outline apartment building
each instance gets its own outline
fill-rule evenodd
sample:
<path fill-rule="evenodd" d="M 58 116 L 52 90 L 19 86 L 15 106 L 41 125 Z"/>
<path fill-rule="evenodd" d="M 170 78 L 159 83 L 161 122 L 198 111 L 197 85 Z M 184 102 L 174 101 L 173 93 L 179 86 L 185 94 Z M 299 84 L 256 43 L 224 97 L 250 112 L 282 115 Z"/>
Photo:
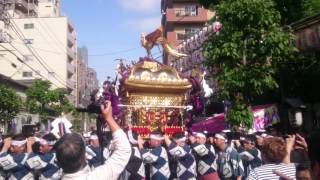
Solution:
<path fill-rule="evenodd" d="M 70 93 L 69 98 L 70 102 L 76 106 L 78 104 L 77 81 L 77 41 L 75 28 L 67 17 L 59 16 L 60 13 L 54 10 L 60 7 L 60 2 L 53 0 L 18 0 L 12 1 L 10 0 L 5 4 L 8 8 L 9 18 L 10 24 L 5 26 L 4 31 L 11 36 L 10 41 L 1 43 L 0 52 L 0 72 L 5 75 L 13 79 L 28 82 L 38 78 L 48 80 L 53 84 L 52 88 L 66 88 Z M 30 8 L 27 12 L 24 8 L 23 12 L 21 6 L 29 7 L 32 3 L 35 5 L 45 4 L 55 6 L 55 8 L 47 9 L 45 14 L 42 12 L 44 7 L 36 7 L 36 16 L 30 16 Z"/>
<path fill-rule="evenodd" d="M 38 16 L 41 17 L 56 17 L 61 16 L 61 1 L 59 0 L 37 0 L 39 1 L 38 6 Z"/>
<path fill-rule="evenodd" d="M 78 56 L 78 77 L 78 88 L 79 108 L 86 108 L 91 102 L 91 94 L 94 90 L 99 88 L 99 83 L 97 78 L 97 74 L 95 70 L 89 67 L 88 62 L 89 60 L 88 51 L 87 47 L 83 46 L 84 47 L 78 47 L 78 52 L 77 50 Z"/>
<path fill-rule="evenodd" d="M 89 67 L 88 66 L 87 73 L 87 78 L 85 92 L 85 97 L 90 97 L 90 96 L 93 91 L 94 90 L 98 88 L 99 88 L 99 82 L 97 78 L 97 74 L 95 70 Z"/>
<path fill-rule="evenodd" d="M 38 0 L 1 0 L 0 3 L 0 7 L 8 12 L 9 15 L 13 18 L 35 17 L 38 15 Z"/>
<path fill-rule="evenodd" d="M 162 25 L 164 28 L 164 35 L 172 46 L 177 46 L 184 41 L 192 36 L 206 25 L 209 20 L 214 16 L 214 13 L 204 8 L 199 4 L 197 0 L 161 0 L 161 10 L 163 15 L 162 18 Z M 169 62 L 173 60 L 172 57 L 167 57 L 167 55 L 164 55 L 164 64 L 170 64 Z"/>

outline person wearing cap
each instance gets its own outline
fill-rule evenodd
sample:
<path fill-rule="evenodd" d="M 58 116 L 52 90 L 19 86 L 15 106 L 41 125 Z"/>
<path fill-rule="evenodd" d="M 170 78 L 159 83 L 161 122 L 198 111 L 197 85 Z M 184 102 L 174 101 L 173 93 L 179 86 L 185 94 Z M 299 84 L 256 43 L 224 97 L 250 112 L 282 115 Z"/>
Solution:
<path fill-rule="evenodd" d="M 32 148 L 28 147 L 27 148 L 29 152 L 29 156 L 26 162 L 26 165 L 35 172 L 40 172 L 40 176 L 39 179 L 42 180 L 56 180 L 60 179 L 62 175 L 62 171 L 61 170 L 56 163 L 56 155 L 54 150 L 54 146 L 57 141 L 57 140 L 56 136 L 52 133 L 50 133 L 45 135 L 39 140 L 40 146 L 40 154 L 39 155 L 29 150 L 32 149 L 33 142 L 35 141 L 30 141 L 29 145 Z"/>
<path fill-rule="evenodd" d="M 244 173 L 245 173 L 244 177 L 246 178 L 249 174 L 251 170 L 262 165 L 262 161 L 261 154 L 260 150 L 256 148 L 256 144 L 255 142 L 256 140 L 254 135 L 247 135 L 242 141 L 243 146 L 239 146 L 238 149 L 239 154 L 244 166 Z"/>
<path fill-rule="evenodd" d="M 216 169 L 217 171 L 215 150 L 214 149 L 212 145 L 206 144 L 206 136 L 203 132 L 199 132 L 195 134 L 196 140 L 196 141 L 192 146 L 193 152 L 195 156 L 197 164 L 197 169 L 198 179 L 201 180 L 215 180 L 219 179 L 218 175 L 216 171 Z"/>
<path fill-rule="evenodd" d="M 89 144 L 86 148 L 86 154 L 89 166 L 92 168 L 95 168 L 101 165 L 102 165 L 106 158 L 103 155 L 102 150 L 100 146 L 99 140 L 97 135 L 96 132 L 92 132 L 89 138 Z"/>
<path fill-rule="evenodd" d="M 6 171 L 7 171 L 10 176 L 9 179 L 33 179 L 34 177 L 25 164 L 25 162 L 28 156 L 26 144 L 29 143 L 26 138 L 21 134 L 19 134 L 14 136 L 11 138 L 13 139 L 9 138 L 4 139 L 4 144 L 0 154 L 0 167 L 1 167 Z"/>
<path fill-rule="evenodd" d="M 167 145 L 169 154 L 173 156 L 178 162 L 177 168 L 176 172 L 178 180 L 196 180 L 196 174 L 197 176 L 196 167 L 196 163 L 195 158 L 192 153 L 192 149 L 186 143 L 186 139 L 185 134 L 186 133 L 182 132 L 181 133 L 177 133 L 173 134 L 173 141 L 171 141 L 168 135 L 165 135 L 164 137 L 166 145 Z"/>
<path fill-rule="evenodd" d="M 132 151 L 130 159 L 126 167 L 126 173 L 125 173 L 127 177 L 123 179 L 132 180 L 143 180 L 145 177 L 145 169 L 142 157 L 140 151 L 138 147 L 138 139 L 139 135 L 130 129 L 132 128 L 130 126 L 129 129 L 127 133 L 129 141 L 132 147 Z"/>
<path fill-rule="evenodd" d="M 169 179 L 170 175 L 170 170 L 168 160 L 168 156 L 167 152 L 164 147 L 161 146 L 164 139 L 161 133 L 159 132 L 152 132 L 149 137 L 150 139 L 149 144 L 151 149 L 148 149 L 143 146 L 144 142 L 141 136 L 138 140 L 138 145 L 142 155 L 143 161 L 148 164 L 150 164 L 150 179 L 153 180 L 165 180 Z"/>
<path fill-rule="evenodd" d="M 227 145 L 227 136 L 223 133 L 218 133 L 216 134 L 215 135 L 215 145 L 217 148 L 219 152 L 217 154 L 217 169 L 220 179 L 225 180 L 233 180 L 235 179 L 240 180 L 244 175 L 244 170 L 241 158 L 237 152 L 234 148 L 229 148 Z"/>

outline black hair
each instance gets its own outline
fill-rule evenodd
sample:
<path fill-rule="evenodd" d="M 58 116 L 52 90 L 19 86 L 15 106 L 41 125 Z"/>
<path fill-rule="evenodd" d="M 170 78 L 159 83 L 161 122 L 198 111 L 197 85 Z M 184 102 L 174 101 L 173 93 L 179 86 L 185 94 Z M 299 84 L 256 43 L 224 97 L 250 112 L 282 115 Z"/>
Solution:
<path fill-rule="evenodd" d="M 22 134 L 17 134 L 13 136 L 12 139 L 13 140 L 21 141 L 26 139 L 26 137 Z"/>
<path fill-rule="evenodd" d="M 80 135 L 76 133 L 72 133 L 70 134 L 65 134 L 55 145 L 56 155 L 57 157 L 58 165 L 62 168 L 64 173 L 74 173 L 78 171 L 86 165 L 85 152 L 85 143 L 81 136 L 82 135 Z"/>
<path fill-rule="evenodd" d="M 155 130 L 157 131 L 152 131 L 151 134 L 156 135 L 161 135 L 162 137 L 163 133 L 159 130 Z"/>
<path fill-rule="evenodd" d="M 185 136 L 184 132 L 178 132 L 176 133 L 175 133 L 171 136 L 175 139 L 179 139 L 185 137 Z"/>
<path fill-rule="evenodd" d="M 57 140 L 56 136 L 52 133 L 50 133 L 45 135 L 41 138 L 47 141 L 56 141 Z"/>
<path fill-rule="evenodd" d="M 132 131 L 132 135 L 133 139 L 138 140 L 138 134 L 134 131 Z"/>
<path fill-rule="evenodd" d="M 92 135 L 97 135 L 97 131 L 93 131 L 89 134 Z"/>
<path fill-rule="evenodd" d="M 247 141 L 251 143 L 257 144 L 256 136 L 251 134 L 249 136 L 248 134 L 245 138 L 245 141 Z"/>

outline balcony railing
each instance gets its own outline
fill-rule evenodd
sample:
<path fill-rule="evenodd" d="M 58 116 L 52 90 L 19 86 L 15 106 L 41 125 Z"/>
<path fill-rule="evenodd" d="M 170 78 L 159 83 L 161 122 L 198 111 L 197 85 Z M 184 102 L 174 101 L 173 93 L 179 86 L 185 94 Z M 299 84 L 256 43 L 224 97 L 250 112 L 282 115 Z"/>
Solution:
<path fill-rule="evenodd" d="M 67 49 L 68 57 L 69 55 L 70 59 L 75 60 L 75 56 L 76 58 L 75 53 L 72 49 L 73 48 L 68 47 Z"/>
<path fill-rule="evenodd" d="M 183 34 L 185 33 L 177 33 L 177 40 L 185 40 L 193 36 L 193 33 Z"/>
<path fill-rule="evenodd" d="M 27 11 L 28 7 L 28 2 L 25 0 L 16 0 L 16 2 L 17 6 L 15 7 L 20 8 L 24 10 Z"/>
<path fill-rule="evenodd" d="M 68 43 L 71 47 L 72 46 L 75 44 L 75 35 L 73 33 L 69 33 L 67 35 Z"/>
<path fill-rule="evenodd" d="M 75 73 L 75 66 L 72 64 L 68 62 L 67 64 L 67 68 L 68 72 L 73 73 Z"/>
<path fill-rule="evenodd" d="M 172 22 L 179 23 L 177 22 L 184 23 L 192 22 L 199 23 L 204 23 L 208 21 L 208 10 L 207 10 L 203 8 L 198 8 L 195 10 L 187 10 L 187 11 L 184 9 L 169 9 L 169 7 L 166 11 L 166 19 L 168 23 Z"/>
<path fill-rule="evenodd" d="M 189 11 L 176 9 L 175 12 L 175 13 L 177 17 L 192 16 L 197 16 L 198 15 L 198 11 L 197 10 L 193 11 Z"/>

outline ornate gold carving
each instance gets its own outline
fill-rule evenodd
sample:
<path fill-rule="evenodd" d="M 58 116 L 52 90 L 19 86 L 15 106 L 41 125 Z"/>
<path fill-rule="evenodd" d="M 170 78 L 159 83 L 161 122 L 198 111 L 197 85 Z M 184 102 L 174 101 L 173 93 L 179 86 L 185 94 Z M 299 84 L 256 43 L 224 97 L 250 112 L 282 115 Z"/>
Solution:
<path fill-rule="evenodd" d="M 148 69 L 153 72 L 159 71 L 158 70 L 159 66 L 157 62 L 144 61 L 143 66 L 142 64 L 142 68 Z"/>
<path fill-rule="evenodd" d="M 183 105 L 184 101 L 184 95 L 177 95 L 163 94 L 159 95 L 153 94 L 147 95 L 149 94 L 132 94 L 127 98 L 128 104 L 132 105 L 145 106 L 179 106 Z"/>

